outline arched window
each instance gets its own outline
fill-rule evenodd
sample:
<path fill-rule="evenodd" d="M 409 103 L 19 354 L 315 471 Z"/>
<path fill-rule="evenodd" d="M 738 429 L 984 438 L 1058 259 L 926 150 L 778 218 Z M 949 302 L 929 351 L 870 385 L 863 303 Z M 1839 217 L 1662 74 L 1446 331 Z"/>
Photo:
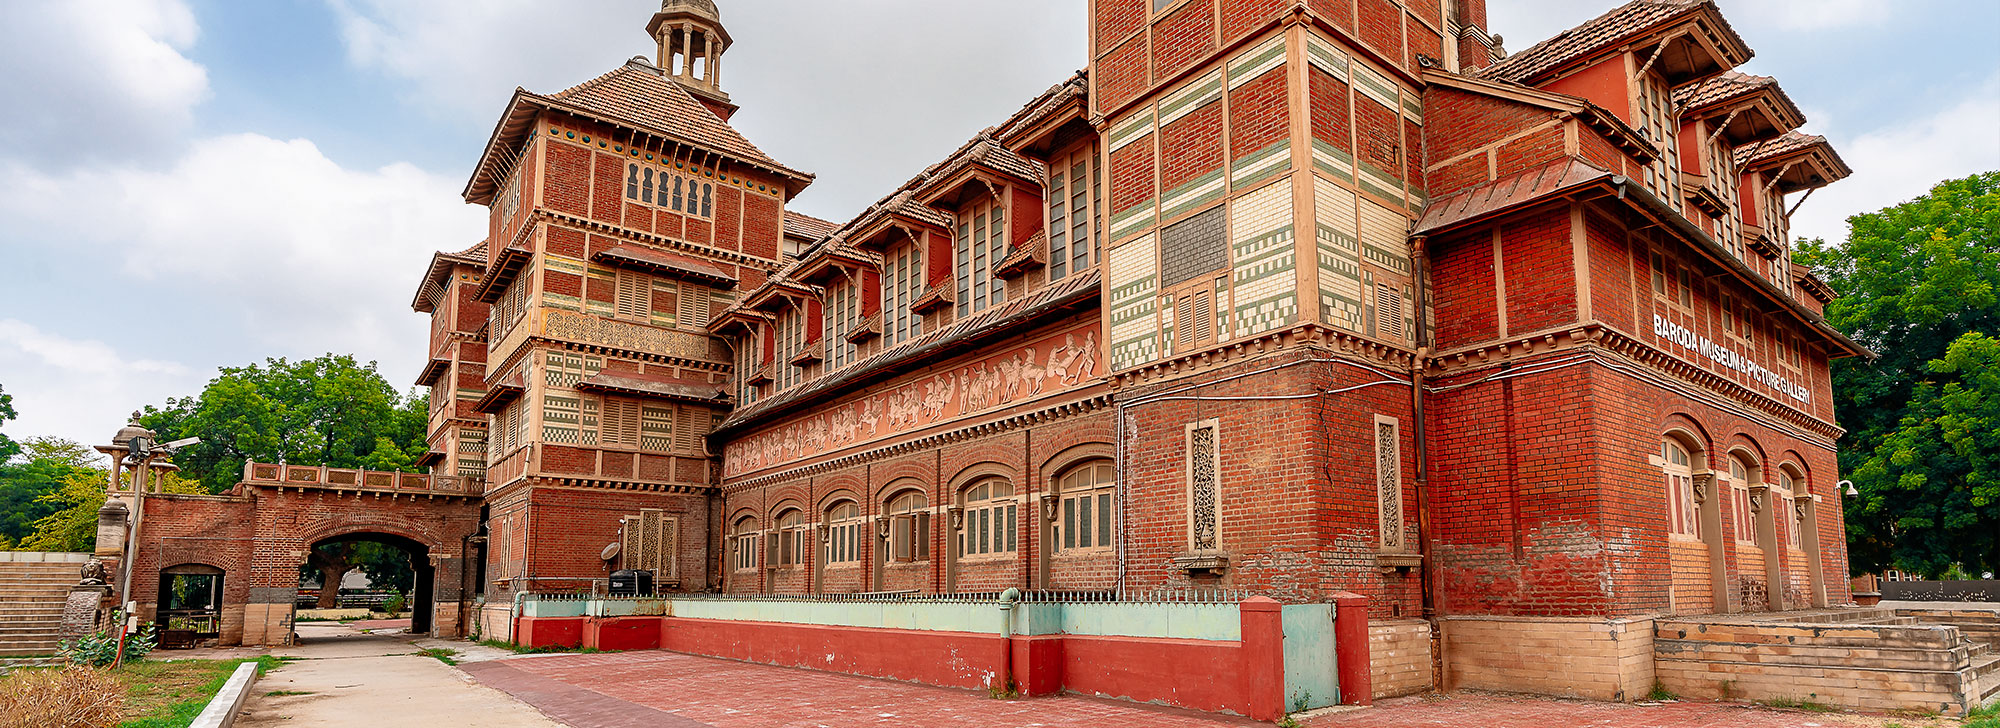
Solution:
<path fill-rule="evenodd" d="M 1787 544 L 1794 549 L 1802 549 L 1802 534 L 1808 526 L 1805 516 L 1805 507 L 1795 505 L 1783 512 L 1789 512 L 1787 528 Z M 1780 486 L 1792 498 L 1810 498 L 1805 481 L 1788 465 L 1779 468 Z"/>
<path fill-rule="evenodd" d="M 683 189 L 684 179 L 677 176 L 674 179 L 674 183 L 672 201 L 672 209 L 677 212 L 683 211 Z"/>
<path fill-rule="evenodd" d="M 1112 511 L 1112 489 L 1115 482 L 1115 471 L 1110 460 L 1096 460 L 1072 467 L 1058 478 L 1061 516 L 1057 526 L 1057 542 L 1062 550 L 1111 547 Z"/>
<path fill-rule="evenodd" d="M 828 511 L 826 518 L 829 533 L 825 547 L 825 563 L 830 565 L 851 563 L 860 561 L 859 547 L 863 525 L 859 508 L 854 502 L 848 501 L 835 506 Z"/>
<path fill-rule="evenodd" d="M 1694 497 L 1691 457 L 1687 448 L 1674 438 L 1668 438 L 1663 441 L 1662 459 L 1668 509 L 1669 533 L 1700 537 L 1698 512 Z"/>
<path fill-rule="evenodd" d="M 928 501 L 921 491 L 906 491 L 890 499 L 886 512 L 890 520 L 888 559 L 897 562 L 908 562 L 929 559 L 929 522 Z"/>
<path fill-rule="evenodd" d="M 733 567 L 737 570 L 748 570 L 757 568 L 758 546 L 758 524 L 755 517 L 746 516 L 737 520 L 731 531 L 735 549 Z"/>
<path fill-rule="evenodd" d="M 654 197 L 654 183 L 655 171 L 648 167 L 644 172 L 641 189 L 641 201 L 647 204 L 652 204 Z"/>
<path fill-rule="evenodd" d="M 713 184 L 703 184 L 703 194 L 700 215 L 703 217 L 712 217 L 713 188 Z"/>
<path fill-rule="evenodd" d="M 781 566 L 792 566 L 806 563 L 806 556 L 810 539 L 810 533 L 803 517 L 803 512 L 797 509 L 791 509 L 780 515 L 775 523 L 778 530 L 775 564 Z"/>
<path fill-rule="evenodd" d="M 628 167 L 628 176 L 626 182 L 626 190 L 625 194 L 627 198 L 636 201 L 639 196 L 639 165 L 631 163 Z"/>
<path fill-rule="evenodd" d="M 1756 540 L 1754 520 L 1754 510 L 1750 501 L 1751 488 L 1758 473 L 1757 466 L 1741 454 L 1732 453 L 1729 458 L 1729 468 L 1731 484 L 1731 506 L 1735 539 L 1739 542 L 1752 545 Z"/>
<path fill-rule="evenodd" d="M 1014 488 L 1006 479 L 989 478 L 978 482 L 965 491 L 961 547 L 961 554 L 967 556 L 1012 552 L 1016 549 L 1016 532 L 1017 504 L 1013 497 Z"/>

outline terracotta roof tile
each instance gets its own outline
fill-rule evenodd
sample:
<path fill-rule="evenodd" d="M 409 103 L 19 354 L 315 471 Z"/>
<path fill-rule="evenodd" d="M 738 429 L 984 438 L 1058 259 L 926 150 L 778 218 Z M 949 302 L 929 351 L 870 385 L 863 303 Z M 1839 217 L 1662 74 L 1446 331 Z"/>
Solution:
<path fill-rule="evenodd" d="M 785 232 L 795 236 L 816 240 L 826 237 L 839 228 L 840 224 L 788 210 L 785 213 L 784 224 Z"/>
<path fill-rule="evenodd" d="M 1478 72 L 1479 76 L 1523 82 L 1539 74 L 1574 60 L 1585 57 L 1698 6 L 1709 3 L 1714 0 L 1634 0 L 1600 16 L 1508 57 L 1493 65 Z"/>
<path fill-rule="evenodd" d="M 1595 166 L 1577 157 L 1564 157 L 1541 166 L 1498 179 L 1464 191 L 1430 201 L 1416 227 L 1416 234 L 1428 234 L 1498 212 L 1529 205 L 1570 189 L 1612 176 L 1611 172 Z"/>
<path fill-rule="evenodd" d="M 804 176 L 771 158 L 698 101 L 677 83 L 642 58 L 635 58 L 621 67 L 578 85 L 545 97 L 575 106 L 583 110 L 685 137 L 697 144 L 781 171 Z"/>
<path fill-rule="evenodd" d="M 1797 131 L 1791 131 L 1779 137 L 1763 144 L 1751 145 L 1735 149 L 1734 160 L 1738 166 L 1744 166 L 1796 152 L 1817 144 L 1825 143 L 1826 139 L 1822 136 L 1805 134 Z"/>
<path fill-rule="evenodd" d="M 1689 109 L 1697 109 L 1725 102 L 1775 84 L 1775 79 L 1770 77 L 1747 74 L 1732 70 L 1704 82 L 1680 87 L 1673 91 L 1673 103 Z"/>

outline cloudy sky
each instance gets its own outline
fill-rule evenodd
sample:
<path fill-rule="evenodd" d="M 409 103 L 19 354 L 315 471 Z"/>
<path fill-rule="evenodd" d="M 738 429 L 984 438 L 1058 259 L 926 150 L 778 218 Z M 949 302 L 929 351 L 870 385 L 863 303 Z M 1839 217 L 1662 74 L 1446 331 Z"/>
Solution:
<path fill-rule="evenodd" d="M 653 50 L 643 31 L 655 0 L 1 0 L 0 95 L 14 102 L 0 130 L 0 380 L 22 416 L 5 428 L 14 437 L 48 434 L 95 443 L 109 436 L 135 406 L 198 392 L 217 367 L 335 352 L 375 361 L 391 382 L 405 387 L 421 365 L 426 322 L 406 306 L 431 251 L 476 243 L 483 218 L 457 196 L 511 89 L 558 91 Z M 1084 2 L 1073 0 L 718 0 L 734 39 L 724 83 L 742 109 L 736 126 L 775 158 L 819 176 L 793 209 L 840 221 L 1085 63 Z M 2000 7 L 1989 0 L 1722 0 L 1724 11 L 1759 54 L 1745 70 L 1778 76 L 1811 120 L 1806 130 L 1831 137 L 1858 175 L 1813 197 L 1794 222 L 1800 234 L 1841 238 L 1844 216 L 1914 197 L 1937 180 L 2000 167 L 2000 65 L 1988 50 Z M 1515 51 L 1609 9 L 1610 0 L 1491 0 L 1493 29 Z"/>

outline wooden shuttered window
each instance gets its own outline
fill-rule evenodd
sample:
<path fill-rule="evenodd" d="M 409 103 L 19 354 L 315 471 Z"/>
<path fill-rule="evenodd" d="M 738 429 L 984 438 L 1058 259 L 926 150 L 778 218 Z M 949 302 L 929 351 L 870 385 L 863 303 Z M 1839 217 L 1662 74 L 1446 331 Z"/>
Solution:
<path fill-rule="evenodd" d="M 651 300 L 652 286 L 650 276 L 622 270 L 616 273 L 615 282 L 615 317 L 622 319 L 643 322 L 649 322 L 651 318 Z"/>
<path fill-rule="evenodd" d="M 653 571 L 657 581 L 674 581 L 678 579 L 677 571 L 678 519 L 658 509 L 642 509 L 639 514 L 625 516 L 622 549 L 624 568 Z"/>

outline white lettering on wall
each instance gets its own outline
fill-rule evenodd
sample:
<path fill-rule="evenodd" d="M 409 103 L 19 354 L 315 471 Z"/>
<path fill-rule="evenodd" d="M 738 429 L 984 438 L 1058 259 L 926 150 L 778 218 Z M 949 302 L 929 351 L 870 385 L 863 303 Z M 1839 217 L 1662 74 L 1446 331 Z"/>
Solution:
<path fill-rule="evenodd" d="M 1718 344 L 1656 314 L 1653 318 L 1654 334 L 1660 338 L 1696 352 L 1722 366 L 1742 373 L 1765 386 L 1782 393 L 1801 403 L 1810 403 L 1810 390 L 1793 382 L 1779 374 L 1758 365 L 1745 356 Z"/>

